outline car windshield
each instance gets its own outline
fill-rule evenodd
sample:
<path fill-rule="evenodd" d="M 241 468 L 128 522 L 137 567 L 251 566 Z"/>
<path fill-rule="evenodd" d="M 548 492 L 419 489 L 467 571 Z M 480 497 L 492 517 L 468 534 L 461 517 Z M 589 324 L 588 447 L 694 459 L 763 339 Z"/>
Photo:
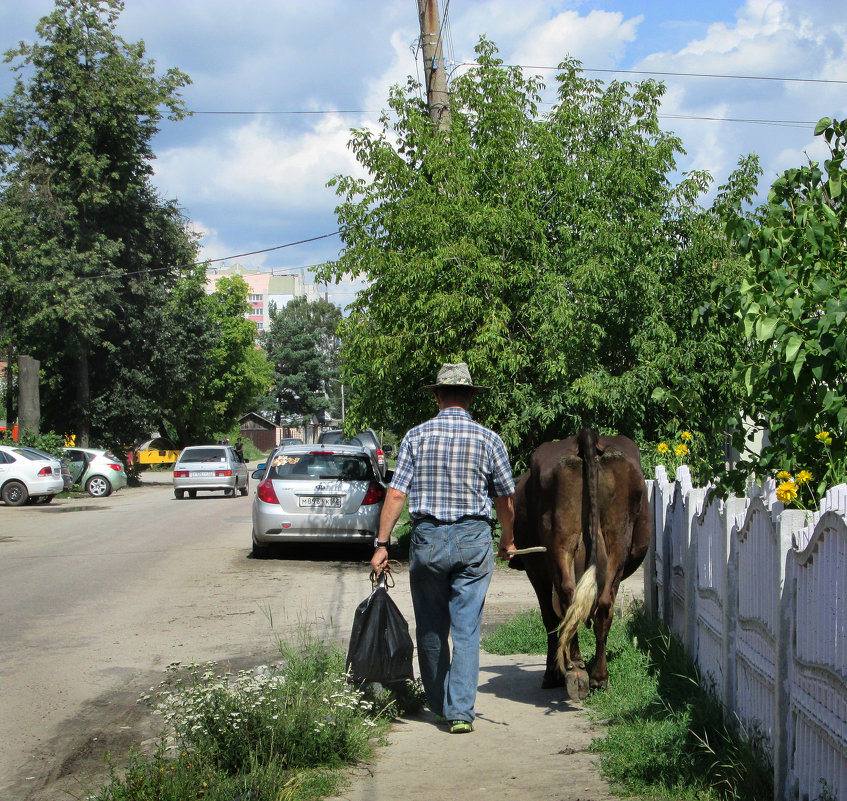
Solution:
<path fill-rule="evenodd" d="M 226 462 L 226 453 L 224 449 L 220 448 L 197 448 L 189 451 L 183 451 L 178 460 L 180 463 L 189 462 Z"/>
<path fill-rule="evenodd" d="M 34 449 L 22 447 L 18 448 L 14 448 L 13 452 L 22 456 L 27 459 L 35 461 L 48 460 L 54 460 L 55 458 Z"/>
<path fill-rule="evenodd" d="M 275 456 L 269 468 L 267 477 L 274 479 L 296 480 L 339 479 L 352 481 L 371 480 L 373 476 L 369 460 L 363 456 L 352 454 L 343 454 L 320 452 L 315 452 L 304 454 L 287 454 L 283 452 Z"/>

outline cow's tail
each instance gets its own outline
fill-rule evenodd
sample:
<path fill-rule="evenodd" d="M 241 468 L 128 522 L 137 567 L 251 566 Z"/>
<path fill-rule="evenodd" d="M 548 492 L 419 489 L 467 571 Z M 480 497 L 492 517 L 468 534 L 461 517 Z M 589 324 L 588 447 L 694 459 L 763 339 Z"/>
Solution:
<path fill-rule="evenodd" d="M 587 525 L 589 540 L 586 544 L 586 568 L 576 587 L 573 599 L 559 628 L 559 647 L 557 660 L 560 671 L 565 674 L 565 652 L 580 626 L 587 621 L 595 609 L 599 592 L 599 585 L 605 581 L 607 557 L 605 543 L 600 533 L 598 499 L 599 474 L 597 460 L 597 434 L 592 428 L 585 428 L 577 436 L 578 452 L 583 464 L 583 491 L 587 509 Z"/>

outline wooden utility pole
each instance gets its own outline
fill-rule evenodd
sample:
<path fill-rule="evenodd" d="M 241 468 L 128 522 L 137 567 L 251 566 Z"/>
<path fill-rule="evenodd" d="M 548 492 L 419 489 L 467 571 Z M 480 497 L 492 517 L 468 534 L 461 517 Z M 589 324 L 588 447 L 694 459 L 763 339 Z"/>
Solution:
<path fill-rule="evenodd" d="M 421 46 L 423 54 L 428 107 L 431 120 L 438 130 L 445 130 L 450 128 L 450 111 L 446 72 L 442 48 L 440 15 L 437 0 L 417 0 L 421 35 Z"/>

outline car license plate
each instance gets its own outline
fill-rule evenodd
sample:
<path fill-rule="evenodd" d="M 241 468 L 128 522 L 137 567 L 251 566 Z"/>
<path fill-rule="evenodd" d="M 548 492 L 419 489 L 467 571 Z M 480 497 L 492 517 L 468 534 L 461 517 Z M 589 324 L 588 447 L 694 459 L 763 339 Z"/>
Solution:
<path fill-rule="evenodd" d="M 194 477 L 210 477 L 215 474 L 211 471 L 192 471 L 191 476 Z"/>
<path fill-rule="evenodd" d="M 299 499 L 299 505 L 302 507 L 325 507 L 340 508 L 342 504 L 342 498 L 338 496 L 301 496 Z"/>

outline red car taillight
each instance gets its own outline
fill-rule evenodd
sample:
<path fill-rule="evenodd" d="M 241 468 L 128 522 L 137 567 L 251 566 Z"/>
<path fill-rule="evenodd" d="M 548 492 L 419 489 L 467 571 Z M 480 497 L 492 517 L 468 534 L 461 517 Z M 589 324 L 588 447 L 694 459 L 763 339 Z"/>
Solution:
<path fill-rule="evenodd" d="M 371 482 L 362 502 L 362 505 L 371 505 L 382 502 L 385 496 L 385 488 L 380 484 L 376 482 Z"/>
<path fill-rule="evenodd" d="M 41 469 L 38 473 L 38 477 L 52 476 L 52 468 L 48 466 Z"/>
<path fill-rule="evenodd" d="M 178 470 L 180 471 L 175 470 L 173 474 L 175 479 L 176 478 L 185 478 L 189 477 L 189 471 Z"/>
<path fill-rule="evenodd" d="M 379 465 L 384 465 L 385 463 L 385 458 L 383 450 L 379 449 L 377 449 L 376 453 L 377 457 L 377 461 Z"/>
<path fill-rule="evenodd" d="M 115 471 L 119 472 L 119 471 L 123 470 L 122 465 L 113 463 L 108 463 L 108 466 Z"/>
<path fill-rule="evenodd" d="M 279 500 L 274 489 L 272 481 L 267 479 L 260 483 L 257 489 L 257 497 L 261 502 L 279 504 Z"/>
<path fill-rule="evenodd" d="M 232 472 L 229 468 L 225 470 L 215 470 L 215 477 L 228 477 L 232 476 Z"/>

